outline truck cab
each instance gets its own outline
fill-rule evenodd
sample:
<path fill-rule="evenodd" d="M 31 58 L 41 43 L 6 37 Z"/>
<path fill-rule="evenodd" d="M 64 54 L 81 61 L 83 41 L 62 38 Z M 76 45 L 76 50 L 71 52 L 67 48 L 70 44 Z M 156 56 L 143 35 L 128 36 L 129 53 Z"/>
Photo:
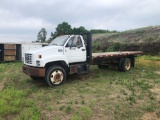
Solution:
<path fill-rule="evenodd" d="M 84 43 L 83 37 L 80 35 L 70 35 L 72 36 L 67 35 L 63 35 L 54 39 L 48 46 L 38 49 L 31 50 L 26 52 L 25 54 L 25 58 L 24 63 L 25 64 L 29 66 L 41 67 L 45 67 L 47 63 L 58 61 L 62 61 L 66 63 L 66 65 L 68 65 L 72 63 L 81 62 L 85 62 L 86 60 L 86 47 Z"/>

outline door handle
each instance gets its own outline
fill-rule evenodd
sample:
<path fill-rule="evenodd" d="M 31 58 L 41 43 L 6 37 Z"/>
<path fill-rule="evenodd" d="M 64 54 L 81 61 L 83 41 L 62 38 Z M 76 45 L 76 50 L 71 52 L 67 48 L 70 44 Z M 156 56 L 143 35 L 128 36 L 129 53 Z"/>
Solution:
<path fill-rule="evenodd" d="M 82 49 L 82 51 L 85 51 L 87 49 Z"/>

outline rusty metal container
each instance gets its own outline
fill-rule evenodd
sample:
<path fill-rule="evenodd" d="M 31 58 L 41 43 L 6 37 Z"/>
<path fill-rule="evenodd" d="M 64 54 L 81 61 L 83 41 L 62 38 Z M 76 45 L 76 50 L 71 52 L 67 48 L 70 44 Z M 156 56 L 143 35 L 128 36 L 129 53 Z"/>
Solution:
<path fill-rule="evenodd" d="M 0 44 L 0 61 L 15 61 L 16 59 L 16 44 L 12 44 L 8 43 L 9 44 L 6 43 L 4 44 Z"/>
<path fill-rule="evenodd" d="M 16 44 L 4 44 L 4 61 L 12 61 L 16 60 Z"/>

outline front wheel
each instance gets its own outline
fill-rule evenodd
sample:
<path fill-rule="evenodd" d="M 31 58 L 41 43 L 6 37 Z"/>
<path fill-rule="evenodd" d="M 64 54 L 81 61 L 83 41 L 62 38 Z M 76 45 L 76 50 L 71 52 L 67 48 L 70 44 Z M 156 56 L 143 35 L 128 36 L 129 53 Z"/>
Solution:
<path fill-rule="evenodd" d="M 66 79 L 66 71 L 60 66 L 52 66 L 50 67 L 49 67 L 46 73 L 45 80 L 50 87 L 56 86 L 60 85 L 64 83 Z"/>

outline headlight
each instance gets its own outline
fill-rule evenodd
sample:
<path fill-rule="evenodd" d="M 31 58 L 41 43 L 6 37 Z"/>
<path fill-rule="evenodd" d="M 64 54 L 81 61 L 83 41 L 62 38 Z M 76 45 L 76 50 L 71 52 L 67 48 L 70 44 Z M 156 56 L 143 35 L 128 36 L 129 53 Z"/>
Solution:
<path fill-rule="evenodd" d="M 36 61 L 36 66 L 40 66 L 40 61 Z"/>

